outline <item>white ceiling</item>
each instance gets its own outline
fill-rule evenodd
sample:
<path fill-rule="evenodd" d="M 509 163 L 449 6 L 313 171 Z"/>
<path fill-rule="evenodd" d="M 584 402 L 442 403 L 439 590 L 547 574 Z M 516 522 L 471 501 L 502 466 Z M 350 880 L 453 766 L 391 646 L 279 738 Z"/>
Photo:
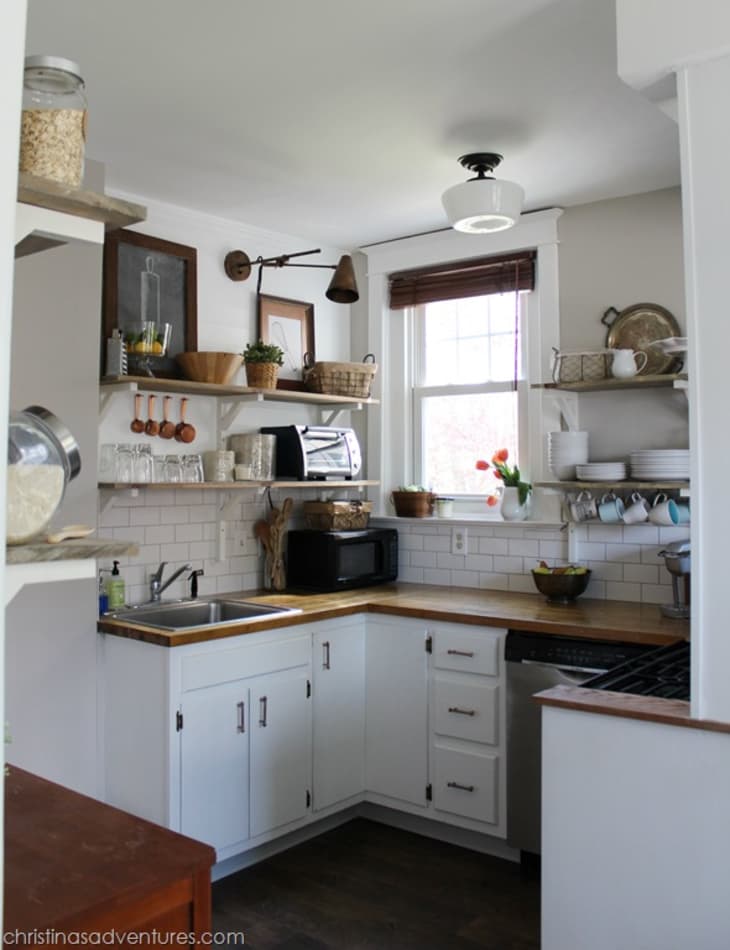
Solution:
<path fill-rule="evenodd" d="M 107 164 L 107 189 L 136 193 L 335 246 L 350 247 L 448 226 L 439 197 L 447 187 L 470 176 L 456 161 L 464 152 L 484 150 L 501 152 L 505 159 L 496 174 L 524 185 L 527 210 L 556 205 L 564 206 L 658 189 L 680 183 L 676 124 L 617 78 L 613 0 L 172 0 L 29 0 L 27 52 L 60 55 L 78 61 L 86 81 L 89 104 L 88 155 Z"/>

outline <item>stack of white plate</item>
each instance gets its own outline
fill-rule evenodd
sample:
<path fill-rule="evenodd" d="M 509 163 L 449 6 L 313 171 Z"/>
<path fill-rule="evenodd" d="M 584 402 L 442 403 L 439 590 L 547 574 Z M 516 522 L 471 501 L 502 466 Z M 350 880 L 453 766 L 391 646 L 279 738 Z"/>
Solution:
<path fill-rule="evenodd" d="M 630 458 L 631 474 L 633 478 L 644 480 L 686 480 L 690 478 L 689 467 L 689 449 L 667 449 L 665 450 L 644 450 L 631 453 Z"/>
<path fill-rule="evenodd" d="M 576 476 L 576 465 L 588 462 L 588 431 L 559 431 L 548 433 L 548 464 L 554 475 L 560 480 L 573 480 Z"/>
<path fill-rule="evenodd" d="M 593 462 L 576 466 L 576 475 L 578 480 L 587 481 L 604 481 L 611 482 L 624 480 L 626 477 L 626 466 L 624 462 L 611 461 L 607 462 Z"/>

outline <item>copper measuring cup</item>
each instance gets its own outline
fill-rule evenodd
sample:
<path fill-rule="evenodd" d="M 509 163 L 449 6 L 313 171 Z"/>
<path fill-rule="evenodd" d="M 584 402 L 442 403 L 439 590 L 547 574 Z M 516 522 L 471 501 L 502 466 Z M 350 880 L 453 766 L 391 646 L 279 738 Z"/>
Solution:
<path fill-rule="evenodd" d="M 194 427 L 186 421 L 187 397 L 181 397 L 180 420 L 175 429 L 175 440 L 182 442 L 189 443 L 193 441 L 196 435 L 196 431 Z"/>
<path fill-rule="evenodd" d="M 145 431 L 145 423 L 141 417 L 142 401 L 143 397 L 141 393 L 136 393 L 134 398 L 135 402 L 135 413 L 134 418 L 130 426 L 132 432 L 139 434 Z"/>
<path fill-rule="evenodd" d="M 160 428 L 160 424 L 154 419 L 155 401 L 156 397 L 154 395 L 150 394 L 148 398 L 148 420 L 144 429 L 145 433 L 149 436 L 154 436 L 158 435 Z"/>
<path fill-rule="evenodd" d="M 160 426 L 159 432 L 159 436 L 164 439 L 171 439 L 175 436 L 176 426 L 169 418 L 169 409 L 172 397 L 168 395 L 164 397 L 163 404 L 163 421 Z"/>

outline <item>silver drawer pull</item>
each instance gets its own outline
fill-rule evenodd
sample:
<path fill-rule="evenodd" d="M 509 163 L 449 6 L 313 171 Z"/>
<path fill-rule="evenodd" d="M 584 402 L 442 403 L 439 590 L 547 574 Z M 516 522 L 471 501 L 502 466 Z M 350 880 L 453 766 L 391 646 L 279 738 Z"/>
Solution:
<path fill-rule="evenodd" d="M 461 790 L 469 792 L 474 792 L 476 786 L 472 785 L 465 785 L 455 782 L 448 782 L 447 787 Z"/>
<path fill-rule="evenodd" d="M 238 718 L 237 733 L 245 733 L 245 709 L 244 702 L 242 701 L 237 704 L 237 712 Z"/>
<path fill-rule="evenodd" d="M 267 726 L 267 696 L 262 696 L 259 701 L 260 707 L 259 726 L 263 727 Z"/>
<path fill-rule="evenodd" d="M 448 707 L 448 712 L 472 717 L 476 715 L 476 711 L 472 709 L 464 709 L 457 707 Z"/>
<path fill-rule="evenodd" d="M 324 670 L 328 670 L 331 668 L 330 663 L 330 641 L 326 641 L 322 643 L 323 653 L 323 662 L 322 667 Z"/>
<path fill-rule="evenodd" d="M 447 655 L 459 656 L 471 658 L 475 656 L 474 652 L 463 651 L 452 649 L 447 650 Z"/>

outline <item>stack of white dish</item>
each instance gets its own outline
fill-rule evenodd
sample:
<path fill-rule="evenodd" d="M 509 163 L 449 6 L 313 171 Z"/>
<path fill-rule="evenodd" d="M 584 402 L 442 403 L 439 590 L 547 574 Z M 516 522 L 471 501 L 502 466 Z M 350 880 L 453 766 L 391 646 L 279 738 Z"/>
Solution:
<path fill-rule="evenodd" d="M 665 450 L 644 450 L 631 453 L 630 458 L 631 473 L 633 478 L 645 480 L 686 480 L 690 478 L 689 467 L 689 449 L 667 449 Z"/>
<path fill-rule="evenodd" d="M 612 482 L 624 480 L 626 477 L 626 466 L 624 462 L 614 461 L 607 462 L 594 462 L 578 465 L 576 467 L 576 475 L 578 480 L 587 481 L 603 481 Z"/>
<path fill-rule="evenodd" d="M 548 433 L 548 464 L 554 475 L 560 480 L 573 480 L 576 476 L 576 465 L 588 462 L 588 431 L 559 431 Z"/>

